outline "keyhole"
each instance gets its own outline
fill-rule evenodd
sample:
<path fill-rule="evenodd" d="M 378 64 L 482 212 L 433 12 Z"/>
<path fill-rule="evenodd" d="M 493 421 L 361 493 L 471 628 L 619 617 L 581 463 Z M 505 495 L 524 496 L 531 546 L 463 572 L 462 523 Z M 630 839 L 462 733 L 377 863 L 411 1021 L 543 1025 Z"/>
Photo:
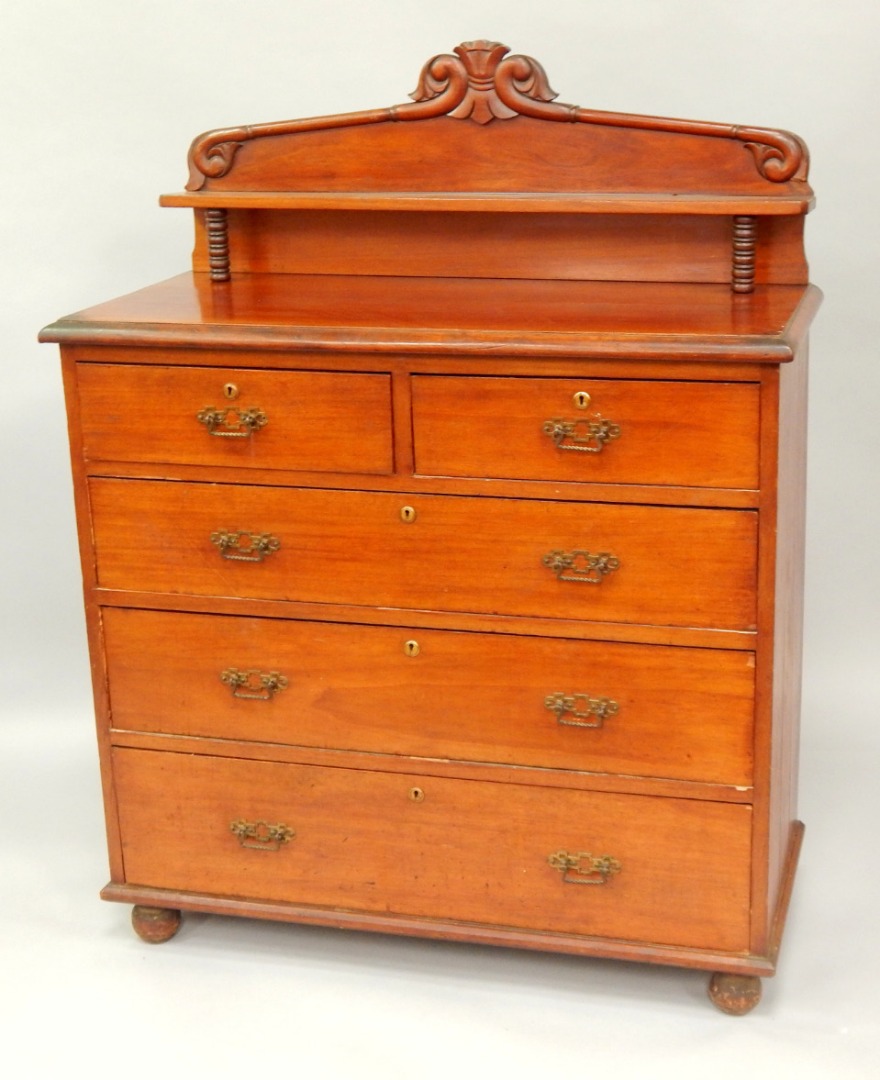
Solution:
<path fill-rule="evenodd" d="M 416 519 L 416 510 L 410 506 L 405 506 L 401 508 L 400 513 L 401 520 L 405 523 L 413 523 Z"/>
<path fill-rule="evenodd" d="M 231 400 L 237 398 L 239 391 L 235 383 L 226 383 L 223 388 L 223 392 L 226 399 Z"/>
<path fill-rule="evenodd" d="M 576 407 L 580 409 L 585 409 L 590 405 L 591 399 L 591 395 L 584 391 L 578 391 L 573 396 L 573 401 Z"/>
<path fill-rule="evenodd" d="M 409 792 L 409 797 L 412 801 L 417 802 L 424 801 L 425 795 L 424 790 L 419 787 L 412 787 Z"/>
<path fill-rule="evenodd" d="M 405 643 L 404 648 L 405 654 L 409 657 L 415 657 L 419 655 L 420 651 L 420 647 L 417 641 L 413 640 L 410 640 Z"/>

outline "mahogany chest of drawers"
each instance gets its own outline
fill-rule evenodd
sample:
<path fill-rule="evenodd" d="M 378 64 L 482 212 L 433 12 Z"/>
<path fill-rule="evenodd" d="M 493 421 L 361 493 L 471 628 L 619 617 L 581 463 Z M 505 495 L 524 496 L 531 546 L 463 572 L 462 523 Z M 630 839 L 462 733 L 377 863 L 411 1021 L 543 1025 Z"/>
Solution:
<path fill-rule="evenodd" d="M 149 941 L 170 938 L 187 909 L 692 966 L 714 972 L 709 995 L 725 1011 L 746 1012 L 774 969 L 802 831 L 795 814 L 803 510 L 806 333 L 820 294 L 807 283 L 801 225 L 812 203 L 803 144 L 789 133 L 593 112 L 555 104 L 541 66 L 492 42 L 470 42 L 427 63 L 412 104 L 372 112 L 210 132 L 192 144 L 188 191 L 162 201 L 196 208 L 194 272 L 57 322 L 41 338 L 62 343 L 112 873 L 104 898 L 134 903 L 134 927 Z"/>

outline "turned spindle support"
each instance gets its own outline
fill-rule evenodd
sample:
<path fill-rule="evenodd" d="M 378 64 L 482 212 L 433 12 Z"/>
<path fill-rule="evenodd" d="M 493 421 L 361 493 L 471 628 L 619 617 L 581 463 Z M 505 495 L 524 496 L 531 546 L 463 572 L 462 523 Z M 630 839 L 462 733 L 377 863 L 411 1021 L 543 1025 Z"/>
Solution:
<path fill-rule="evenodd" d="M 738 215 L 733 217 L 732 287 L 735 293 L 750 293 L 754 290 L 757 226 L 757 217 L 749 215 Z"/>
<path fill-rule="evenodd" d="M 213 208 L 206 211 L 206 220 L 209 262 L 211 280 L 217 282 L 224 282 L 230 280 L 230 263 L 227 210 L 218 208 Z"/>

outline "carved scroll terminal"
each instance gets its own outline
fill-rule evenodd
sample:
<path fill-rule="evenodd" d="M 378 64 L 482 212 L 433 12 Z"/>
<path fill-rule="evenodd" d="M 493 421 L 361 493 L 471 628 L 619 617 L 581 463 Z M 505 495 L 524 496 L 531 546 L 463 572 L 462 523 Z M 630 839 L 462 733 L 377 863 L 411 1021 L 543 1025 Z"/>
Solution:
<path fill-rule="evenodd" d="M 760 176 L 772 184 L 795 179 L 806 180 L 807 156 L 803 143 L 789 132 L 699 121 L 684 120 L 591 110 L 556 102 L 544 69 L 535 59 L 521 54 L 509 55 L 509 48 L 499 42 L 479 40 L 461 43 L 450 53 L 438 54 L 424 65 L 411 103 L 353 113 L 214 130 L 197 137 L 190 148 L 188 190 L 200 190 L 208 180 L 224 177 L 233 169 L 237 152 L 245 142 L 260 138 L 397 121 L 420 120 L 443 116 L 471 120 L 481 125 L 522 116 L 544 120 L 739 140 L 751 153 Z"/>

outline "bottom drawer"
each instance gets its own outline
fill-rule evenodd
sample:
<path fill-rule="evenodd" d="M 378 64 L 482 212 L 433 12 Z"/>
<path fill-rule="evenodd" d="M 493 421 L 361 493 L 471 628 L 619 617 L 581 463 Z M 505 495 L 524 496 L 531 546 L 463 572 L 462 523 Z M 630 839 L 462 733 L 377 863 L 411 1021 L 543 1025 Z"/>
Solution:
<path fill-rule="evenodd" d="M 748 947 L 750 810 L 748 806 L 331 768 L 116 748 L 113 756 L 127 884 L 184 891 L 488 924 L 738 952 Z M 584 853 L 614 861 L 593 870 Z M 570 866 L 560 853 L 582 857 Z"/>

